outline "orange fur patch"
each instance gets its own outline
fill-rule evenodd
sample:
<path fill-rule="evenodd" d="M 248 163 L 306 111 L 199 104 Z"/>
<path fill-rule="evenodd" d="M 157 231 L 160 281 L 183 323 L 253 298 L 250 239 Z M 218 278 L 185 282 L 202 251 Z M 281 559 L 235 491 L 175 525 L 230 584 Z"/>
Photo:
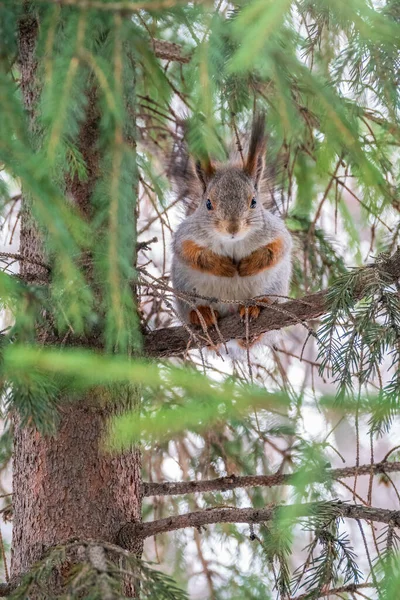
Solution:
<path fill-rule="evenodd" d="M 221 256 L 206 248 L 201 246 L 190 240 L 186 240 L 182 242 L 181 253 L 182 258 L 193 268 L 202 272 L 209 273 L 217 276 L 228 277 L 232 277 L 237 273 L 237 268 L 232 259 L 226 256 Z"/>
<path fill-rule="evenodd" d="M 219 317 L 218 311 L 213 310 L 208 306 L 198 306 L 197 310 L 191 310 L 189 316 L 190 323 L 195 325 L 202 326 L 202 324 L 199 313 L 200 313 L 203 318 L 207 328 L 213 326 L 217 321 Z"/>
<path fill-rule="evenodd" d="M 246 322 L 246 312 L 248 313 L 248 317 L 249 321 L 257 319 L 260 313 L 262 306 L 256 305 L 251 305 L 246 307 L 245 305 L 239 305 L 239 313 L 242 320 Z M 257 299 L 257 301 L 264 304 L 271 304 L 271 299 L 267 297 Z"/>
<path fill-rule="evenodd" d="M 282 239 L 278 238 L 269 244 L 257 249 L 248 256 L 241 260 L 238 266 L 238 271 L 240 276 L 243 277 L 254 275 L 272 267 L 277 264 L 283 255 L 284 244 Z"/>

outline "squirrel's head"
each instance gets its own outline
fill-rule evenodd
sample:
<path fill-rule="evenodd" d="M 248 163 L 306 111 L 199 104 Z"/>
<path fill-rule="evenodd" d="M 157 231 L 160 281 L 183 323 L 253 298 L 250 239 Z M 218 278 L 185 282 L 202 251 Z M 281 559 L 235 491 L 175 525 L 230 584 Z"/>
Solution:
<path fill-rule="evenodd" d="M 243 165 L 227 165 L 215 166 L 208 157 L 202 161 L 196 161 L 196 173 L 203 187 L 203 196 L 197 210 L 201 212 L 208 221 L 212 230 L 220 237 L 225 240 L 235 241 L 243 239 L 247 234 L 263 221 L 263 209 L 258 197 L 258 187 L 264 167 L 265 138 L 264 131 L 264 115 L 258 115 L 253 124 L 248 153 Z"/>

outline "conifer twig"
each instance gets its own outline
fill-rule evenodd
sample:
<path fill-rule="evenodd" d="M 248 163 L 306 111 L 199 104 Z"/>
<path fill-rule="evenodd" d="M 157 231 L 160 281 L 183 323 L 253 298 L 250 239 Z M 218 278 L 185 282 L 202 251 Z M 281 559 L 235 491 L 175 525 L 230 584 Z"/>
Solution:
<path fill-rule="evenodd" d="M 157 243 L 158 242 L 158 238 L 157 237 L 153 237 L 152 239 L 145 241 L 141 241 L 137 243 L 136 247 L 136 251 L 145 250 L 149 250 L 149 246 L 153 243 Z"/>
<path fill-rule="evenodd" d="M 29 258 L 17 253 L 3 252 L 4 251 L 0 252 L 0 260 L 3 258 L 8 258 L 18 262 L 26 262 L 42 267 L 47 270 L 49 271 L 51 270 L 49 266 L 42 262 L 34 259 Z"/>
<path fill-rule="evenodd" d="M 318 596 L 313 596 L 314 599 L 341 594 L 342 593 L 350 593 L 357 592 L 357 590 L 369 588 L 374 588 L 374 584 L 370 583 L 363 583 L 359 584 L 351 584 L 342 586 L 335 588 L 326 589 L 319 592 Z M 310 597 L 310 592 L 305 593 L 290 599 L 291 600 L 308 600 Z"/>

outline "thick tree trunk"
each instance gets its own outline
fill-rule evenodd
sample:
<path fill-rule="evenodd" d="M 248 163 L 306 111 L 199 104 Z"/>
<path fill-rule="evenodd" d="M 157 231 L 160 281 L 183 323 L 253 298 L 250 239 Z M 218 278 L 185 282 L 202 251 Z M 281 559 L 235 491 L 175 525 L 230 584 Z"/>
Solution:
<path fill-rule="evenodd" d="M 106 456 L 100 447 L 110 411 L 100 409 L 103 399 L 95 393 L 90 397 L 66 406 L 63 411 L 61 426 L 54 438 L 45 438 L 32 429 L 16 427 L 14 449 L 13 496 L 14 517 L 12 557 L 12 575 L 17 576 L 26 571 L 38 560 L 46 549 L 69 539 L 92 539 L 116 544 L 118 531 L 128 522 L 140 520 L 141 488 L 141 468 L 139 452 L 131 452 L 115 457 Z"/>
<path fill-rule="evenodd" d="M 102 446 L 108 419 L 116 408 L 116 397 L 109 403 L 109 391 L 96 389 L 85 397 L 63 405 L 60 426 L 55 437 L 44 437 L 32 428 L 22 428 L 15 417 L 13 493 L 14 520 L 12 550 L 12 577 L 17 578 L 31 567 L 34 562 L 42 556 L 44 550 L 72 538 L 79 540 L 88 538 L 116 544 L 118 531 L 128 522 L 140 520 L 141 510 L 141 460 L 139 451 L 134 449 L 119 456 L 106 455 Z M 34 136 L 34 114 L 39 84 L 35 80 L 36 65 L 34 55 L 37 24 L 35 18 L 28 16 L 20 25 L 20 53 L 21 85 L 26 108 L 31 117 L 32 131 Z M 81 143 L 89 174 L 89 181 L 82 185 L 75 181 L 68 182 L 69 192 L 89 218 L 89 197 L 95 181 L 97 156 L 95 152 L 96 132 L 94 109 L 95 92 L 88 102 L 87 121 L 82 128 Z M 40 236 L 29 209 L 29 203 L 25 201 L 22 210 L 20 254 L 27 259 L 43 260 Z M 45 270 L 25 260 L 21 268 L 22 274 L 29 279 L 45 275 Z M 137 403 L 136 391 L 121 388 L 119 408 Z M 140 553 L 140 542 L 136 550 Z"/>

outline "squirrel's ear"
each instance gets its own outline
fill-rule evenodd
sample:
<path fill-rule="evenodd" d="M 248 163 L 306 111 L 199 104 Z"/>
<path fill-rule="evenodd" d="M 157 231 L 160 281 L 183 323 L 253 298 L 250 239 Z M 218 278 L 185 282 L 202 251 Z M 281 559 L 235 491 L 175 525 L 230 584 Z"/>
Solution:
<path fill-rule="evenodd" d="M 207 156 L 207 159 L 203 161 L 197 160 L 195 164 L 196 173 L 203 186 L 204 191 L 205 191 L 210 180 L 215 173 L 215 169 L 211 162 Z"/>
<path fill-rule="evenodd" d="M 264 166 L 265 140 L 265 113 L 259 113 L 254 119 L 252 129 L 248 153 L 246 162 L 244 168 L 245 173 L 251 177 L 254 181 L 256 189 L 263 172 Z"/>

